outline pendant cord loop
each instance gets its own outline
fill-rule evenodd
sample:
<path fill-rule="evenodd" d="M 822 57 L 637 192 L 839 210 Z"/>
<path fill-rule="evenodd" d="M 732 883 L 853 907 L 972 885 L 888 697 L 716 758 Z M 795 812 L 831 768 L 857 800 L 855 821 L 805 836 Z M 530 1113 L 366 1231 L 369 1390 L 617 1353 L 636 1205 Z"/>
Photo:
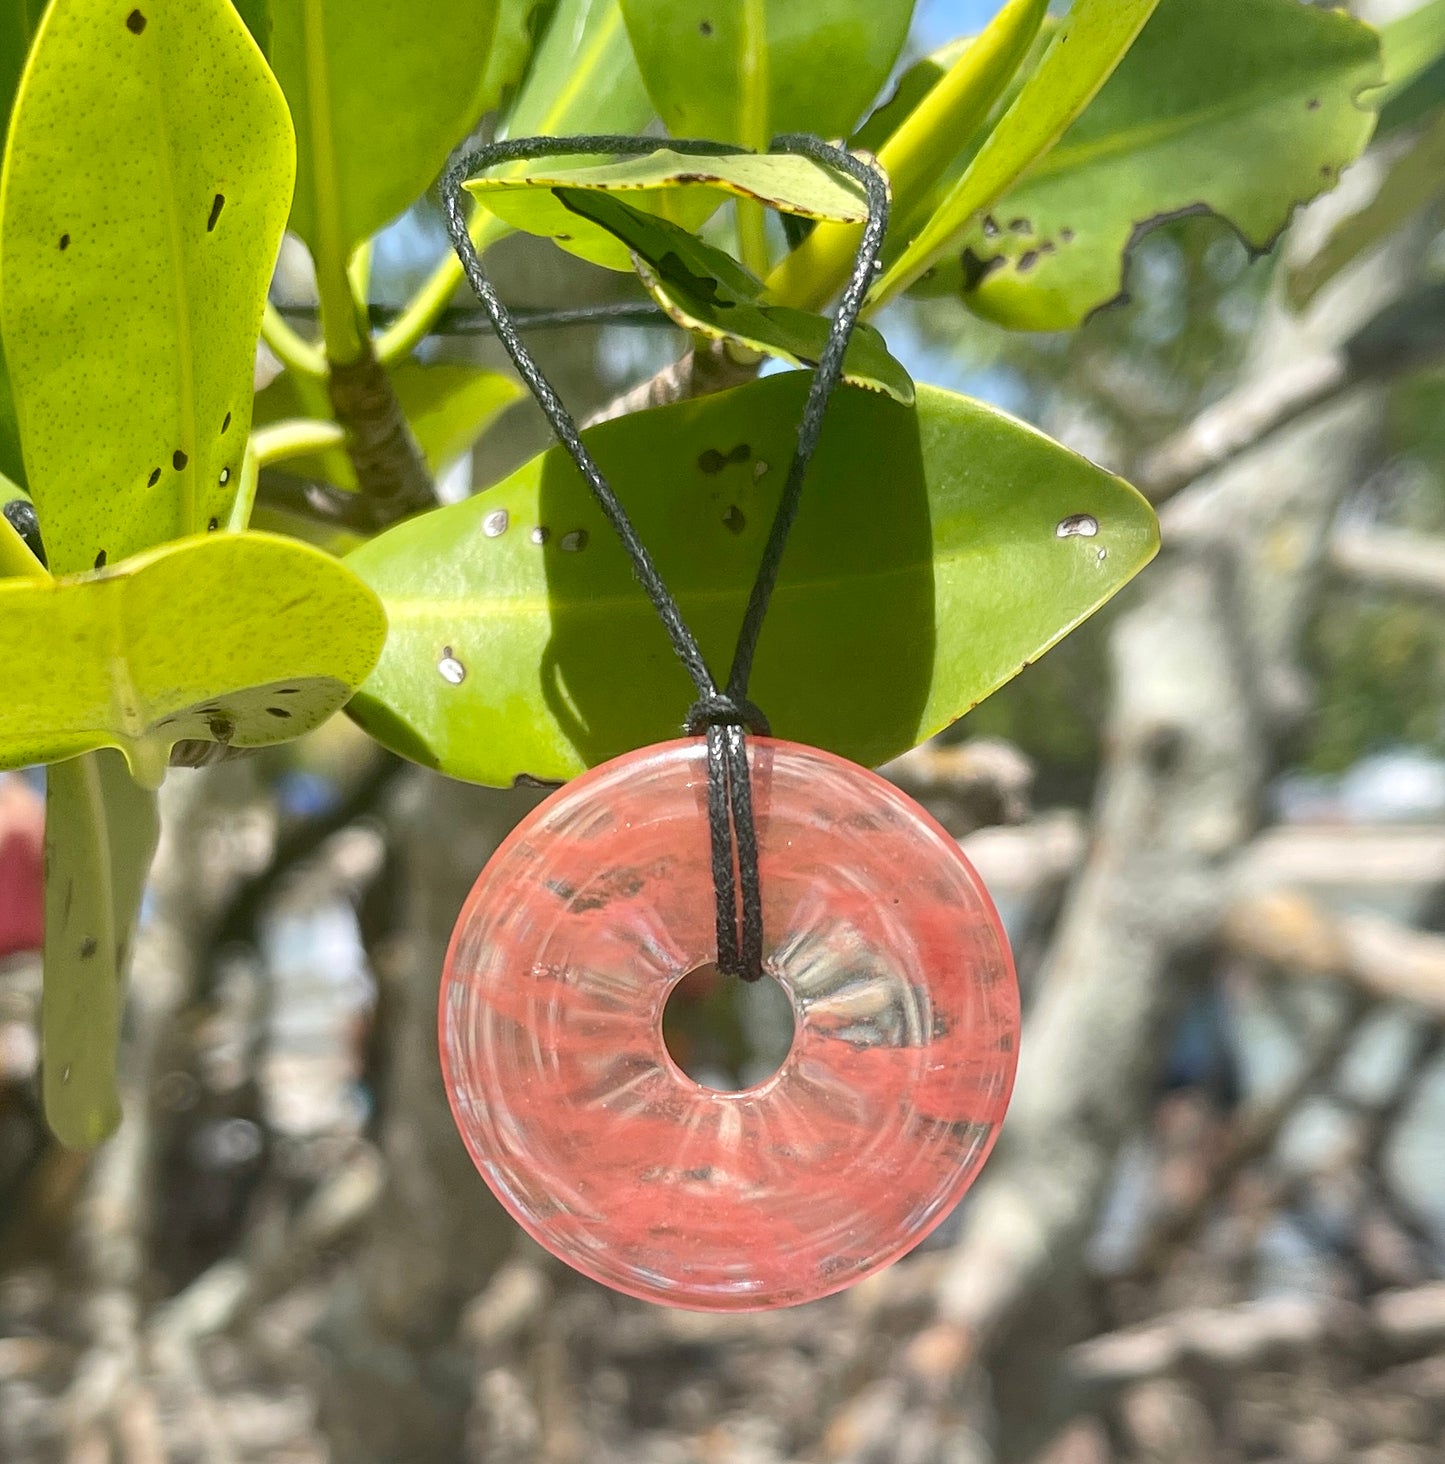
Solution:
<path fill-rule="evenodd" d="M 725 689 L 720 689 L 695 638 L 623 506 L 586 447 L 577 424 L 523 342 L 517 324 L 488 279 L 468 229 L 462 186 L 470 175 L 500 164 L 548 157 L 589 155 L 642 156 L 664 149 L 691 155 L 743 154 L 747 149 L 709 141 L 593 135 L 512 139 L 460 150 L 447 168 L 441 190 L 447 228 L 467 278 L 500 341 L 621 542 L 699 696 L 684 723 L 690 735 L 707 734 L 709 778 L 708 801 L 713 880 L 717 906 L 718 968 L 752 982 L 763 976 L 763 924 L 757 841 L 746 747 L 746 732 L 768 734 L 767 720 L 746 696 L 757 646 L 799 504 L 806 475 L 822 433 L 827 406 L 842 378 L 848 346 L 877 269 L 891 201 L 886 177 L 873 162 L 811 136 L 791 135 L 775 139 L 768 151 L 799 155 L 849 174 L 865 191 L 869 210 L 852 273 L 833 318 L 827 344 L 814 371 L 791 465 L 747 606 Z"/>

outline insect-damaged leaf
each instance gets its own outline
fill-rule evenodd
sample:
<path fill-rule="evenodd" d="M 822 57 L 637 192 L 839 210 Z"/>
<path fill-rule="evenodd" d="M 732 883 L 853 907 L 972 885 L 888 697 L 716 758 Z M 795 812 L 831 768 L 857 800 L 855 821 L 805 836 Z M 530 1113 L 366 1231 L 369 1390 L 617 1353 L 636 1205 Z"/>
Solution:
<path fill-rule="evenodd" d="M 1297 204 L 1328 190 L 1368 141 L 1375 119 L 1360 98 L 1379 77 L 1378 42 L 1373 32 L 1344 14 L 1284 0 L 1164 0 L 1104 89 L 1074 126 L 1023 182 L 996 202 L 957 243 L 957 253 L 927 289 L 962 289 L 965 301 L 981 314 L 1018 329 L 1067 329 L 1121 293 L 1127 250 L 1151 223 L 1186 212 L 1214 211 L 1228 220 L 1252 248 L 1267 248 Z"/>
<path fill-rule="evenodd" d="M 651 154 L 610 163 L 552 158 L 490 170 L 465 185 L 481 204 L 514 228 L 553 239 L 568 250 L 603 266 L 625 271 L 631 268 L 629 253 L 605 231 L 567 208 L 556 194 L 562 189 L 623 194 L 634 208 L 668 218 L 688 228 L 700 226 L 727 196 L 755 200 L 800 217 L 857 223 L 867 219 L 867 199 L 858 183 L 847 175 L 800 156 L 784 154 L 681 154 L 665 147 Z"/>
<path fill-rule="evenodd" d="M 615 195 L 559 188 L 558 196 L 568 209 L 603 226 L 631 251 L 644 284 L 673 320 L 684 329 L 718 339 L 731 339 L 751 350 L 801 364 L 816 365 L 824 352 L 831 328 L 828 319 L 804 311 L 757 302 L 763 286 L 730 256 L 670 222 L 631 208 Z M 885 393 L 906 404 L 913 401 L 913 384 L 905 368 L 889 353 L 882 336 L 868 324 L 857 325 L 845 360 L 845 380 Z"/>
<path fill-rule="evenodd" d="M 18 96 L 5 163 L 0 241 L 4 344 L 18 410 L 27 476 L 54 571 L 90 570 L 102 553 L 109 562 L 226 519 L 237 485 L 250 420 L 255 346 L 267 287 L 285 222 L 295 161 L 285 101 L 229 0 L 53 0 L 44 17 Z"/>
<path fill-rule="evenodd" d="M 752 693 L 779 735 L 828 747 L 864 763 L 880 763 L 931 735 L 994 690 L 1116 592 L 1156 552 L 1157 529 L 1152 511 L 1129 486 L 1004 414 L 941 390 L 920 387 L 916 411 L 877 393 L 843 387 L 832 403 L 758 653 Z M 694 694 L 628 561 L 568 458 L 554 448 L 487 493 L 401 524 L 353 553 L 347 561 L 383 596 L 391 626 L 383 658 L 349 710 L 372 735 L 404 755 L 474 782 L 506 784 L 523 775 L 560 780 L 631 748 L 675 735 Z M 793 372 L 718 395 L 628 417 L 590 430 L 586 439 L 632 517 L 716 671 L 725 672 L 794 444 L 809 379 Z"/>
<path fill-rule="evenodd" d="M 262 534 L 223 534 L 170 544 L 95 574 L 67 578 L 0 580 L 0 662 L 6 666 L 5 695 L 0 701 L 0 768 L 58 761 L 106 746 L 121 749 L 139 778 L 157 783 L 175 742 L 201 740 L 251 747 L 286 741 L 314 728 L 339 709 L 375 664 L 386 629 L 381 607 L 367 587 L 335 559 L 299 543 Z"/>

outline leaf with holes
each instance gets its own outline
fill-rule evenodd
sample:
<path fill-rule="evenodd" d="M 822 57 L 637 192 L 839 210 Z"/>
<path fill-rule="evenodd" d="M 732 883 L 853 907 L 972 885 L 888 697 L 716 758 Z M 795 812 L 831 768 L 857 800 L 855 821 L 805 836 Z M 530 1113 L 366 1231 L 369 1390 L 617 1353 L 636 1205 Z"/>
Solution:
<path fill-rule="evenodd" d="M 142 0 L 129 10 L 111 0 L 51 0 L 17 98 L 0 199 L 0 276 L 4 345 L 17 403 L 27 474 L 54 571 L 73 573 L 225 520 L 236 491 L 250 419 L 255 346 L 266 291 L 285 221 L 293 168 L 291 129 L 283 98 L 229 0 Z"/>
<path fill-rule="evenodd" d="M 596 228 L 560 201 L 560 189 L 624 194 L 635 209 L 665 217 L 687 228 L 698 227 L 727 196 L 753 199 L 781 211 L 809 218 L 858 223 L 867 218 L 866 195 L 850 176 L 803 157 L 783 154 L 685 155 L 665 148 L 649 155 L 606 163 L 552 158 L 498 169 L 468 181 L 467 188 L 486 207 L 514 228 L 551 238 L 569 250 L 603 266 L 625 271 L 631 268 L 630 257 L 605 230 Z"/>
<path fill-rule="evenodd" d="M 779 735 L 831 748 L 868 765 L 883 762 L 941 729 L 1014 675 L 1122 587 L 1157 551 L 1154 513 L 1132 488 L 1014 419 L 963 397 L 921 386 L 915 411 L 879 394 L 843 387 L 832 404 L 760 644 L 752 693 Z M 569 459 L 554 448 L 485 494 L 404 522 L 351 554 L 347 561 L 384 599 L 391 628 L 380 665 L 348 709 L 368 732 L 403 755 L 469 781 L 503 785 L 523 776 L 563 780 L 616 754 L 676 734 L 694 694 L 629 563 Z M 792 372 L 717 395 L 627 417 L 589 430 L 585 439 L 620 495 L 717 674 L 724 676 L 792 453 L 809 378 Z"/>
<path fill-rule="evenodd" d="M 760 148 L 781 132 L 810 132 L 826 137 L 846 136 L 886 82 L 908 33 L 914 0 L 660 0 L 622 0 L 622 8 L 641 71 L 661 116 L 675 136 L 710 137 Z"/>
<path fill-rule="evenodd" d="M 0 702 L 0 768 L 54 762 L 107 746 L 121 749 L 139 779 L 157 784 L 175 742 L 197 739 L 253 748 L 288 740 L 316 727 L 338 710 L 375 664 L 386 630 L 378 599 L 341 563 L 305 545 L 261 534 L 224 534 L 187 540 L 145 553 L 99 573 L 56 579 L 0 580 L 0 663 L 6 667 L 5 696 Z"/>
<path fill-rule="evenodd" d="M 1368 142 L 1375 120 L 1359 98 L 1380 76 L 1375 33 L 1342 13 L 1304 7 L 1295 0 L 1165 0 L 1097 99 L 1042 163 L 958 241 L 960 254 L 929 288 L 958 288 L 975 311 L 1011 327 L 1035 330 L 1068 329 L 1120 294 L 1127 251 L 1149 226 L 1184 213 L 1212 211 L 1226 218 L 1254 250 L 1268 249 L 1298 204 L 1328 189 Z"/>
<path fill-rule="evenodd" d="M 397 399 L 433 474 L 448 466 L 475 444 L 502 412 L 520 398 L 524 391 L 512 377 L 465 362 L 422 362 L 409 358 L 397 364 L 390 373 Z M 287 371 L 257 396 L 255 418 L 257 426 L 311 416 L 316 404 L 299 390 L 295 376 Z M 329 453 L 284 460 L 275 470 L 322 480 L 352 491 L 358 487 L 348 455 L 340 449 Z"/>
<path fill-rule="evenodd" d="M 51 766 L 47 778 L 44 980 L 42 1002 L 43 1099 L 48 1123 L 63 1144 L 76 1149 L 92 1148 L 112 1132 L 120 1120 L 117 1063 L 126 957 L 159 833 L 156 795 L 135 785 L 120 755 L 105 750 Z"/>
<path fill-rule="evenodd" d="M 272 62 L 296 121 L 300 169 L 290 227 L 305 240 L 320 264 L 344 265 L 354 249 L 416 200 L 438 175 L 451 148 L 472 129 L 485 104 L 484 87 L 497 11 L 497 0 L 273 0 Z"/>
<path fill-rule="evenodd" d="M 824 351 L 832 325 L 826 318 L 791 308 L 756 303 L 762 285 L 728 255 L 673 224 L 634 209 L 614 195 L 558 189 L 558 196 L 568 209 L 601 225 L 631 251 L 644 285 L 677 325 L 712 338 L 736 341 L 751 350 L 799 364 L 816 365 Z M 871 325 L 857 325 L 845 361 L 845 379 L 859 386 L 883 391 L 906 405 L 914 400 L 913 384 L 905 368 L 890 354 L 882 337 Z"/>
<path fill-rule="evenodd" d="M 1160 0 L 1076 0 L 1041 60 L 959 180 L 871 292 L 870 303 L 877 306 L 904 289 L 953 248 L 981 214 L 988 209 L 1055 145 L 1071 123 L 1084 111 L 1128 51 Z"/>

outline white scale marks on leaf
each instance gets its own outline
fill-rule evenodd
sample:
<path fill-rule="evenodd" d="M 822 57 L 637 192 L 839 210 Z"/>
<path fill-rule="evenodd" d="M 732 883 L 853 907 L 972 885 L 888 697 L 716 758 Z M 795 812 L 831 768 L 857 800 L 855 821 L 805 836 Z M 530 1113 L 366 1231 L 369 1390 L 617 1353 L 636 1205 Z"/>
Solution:
<path fill-rule="evenodd" d="M 447 646 L 443 648 L 442 657 L 438 663 L 438 670 L 444 680 L 453 685 L 460 685 L 465 679 L 467 673 L 464 665 L 454 657 L 452 647 Z"/>
<path fill-rule="evenodd" d="M 1056 527 L 1057 538 L 1083 537 L 1090 538 L 1097 536 L 1099 529 L 1099 521 L 1091 514 L 1075 514 L 1061 520 Z"/>
<path fill-rule="evenodd" d="M 483 521 L 483 532 L 489 538 L 498 538 L 506 533 L 510 525 L 510 516 L 508 510 L 500 509 L 488 513 Z"/>

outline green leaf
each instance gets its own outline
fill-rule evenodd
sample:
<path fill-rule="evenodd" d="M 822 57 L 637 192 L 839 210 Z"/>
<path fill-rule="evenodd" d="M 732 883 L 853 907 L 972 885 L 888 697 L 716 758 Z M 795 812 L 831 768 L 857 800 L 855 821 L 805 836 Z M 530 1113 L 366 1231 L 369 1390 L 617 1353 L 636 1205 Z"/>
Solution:
<path fill-rule="evenodd" d="M 1218 212 L 1255 251 L 1268 249 L 1298 204 L 1327 190 L 1368 141 L 1375 120 L 1356 99 L 1379 75 L 1375 34 L 1342 13 L 1318 10 L 1291 0 L 1165 0 L 1097 100 L 1037 169 L 964 236 L 959 258 L 930 288 L 962 288 L 966 302 L 980 314 L 1016 329 L 1068 330 L 1121 293 L 1128 250 L 1152 224 L 1190 212 Z"/>
<path fill-rule="evenodd" d="M 1044 157 L 1095 96 L 1133 43 L 1160 0 L 1076 0 L 1045 55 L 955 187 L 870 294 L 870 304 L 876 307 L 909 285 L 953 247 L 983 211 L 991 207 L 1039 158 Z"/>
<path fill-rule="evenodd" d="M 155 795 L 137 786 L 128 774 L 124 760 L 113 752 L 98 752 L 52 766 L 47 774 L 45 933 L 42 1011 L 43 1097 L 47 1121 L 62 1143 L 77 1150 L 95 1146 L 113 1131 L 120 1120 L 117 1068 L 125 964 L 159 830 Z"/>
<path fill-rule="evenodd" d="M 828 319 L 790 308 L 757 304 L 762 285 L 727 254 L 673 224 L 634 209 L 614 195 L 558 189 L 558 198 L 570 209 L 603 226 L 630 250 L 644 285 L 673 320 L 686 330 L 741 343 L 747 350 L 781 358 L 797 364 L 816 365 L 825 350 L 831 327 Z M 858 324 L 845 359 L 845 379 L 859 386 L 883 391 L 906 405 L 914 400 L 913 384 L 906 370 L 891 356 L 881 335 L 869 325 Z"/>
<path fill-rule="evenodd" d="M 1445 196 L 1445 113 L 1407 149 L 1389 161 L 1373 197 L 1363 208 L 1341 219 L 1326 242 L 1303 264 L 1288 276 L 1287 297 L 1295 310 L 1304 309 L 1338 273 L 1396 232 L 1403 224 Z"/>
<path fill-rule="evenodd" d="M 640 133 L 654 113 L 634 57 L 617 0 L 559 0 L 499 134 L 508 137 L 576 135 L 591 132 Z"/>
<path fill-rule="evenodd" d="M 971 45 L 971 38 L 961 37 L 912 63 L 902 74 L 887 98 L 868 116 L 848 142 L 851 148 L 876 154 L 931 92 Z"/>
<path fill-rule="evenodd" d="M 523 395 L 523 389 L 510 376 L 468 363 L 447 362 L 425 363 L 409 358 L 392 367 L 390 374 L 397 399 L 432 472 L 441 471 L 475 444 L 501 413 Z M 316 403 L 298 390 L 295 376 L 287 371 L 256 397 L 256 426 L 315 415 Z M 347 453 L 339 450 L 320 455 L 288 459 L 277 470 L 324 481 L 355 492 L 357 484 Z"/>
<path fill-rule="evenodd" d="M 651 154 L 609 163 L 547 159 L 509 167 L 469 180 L 465 187 L 487 208 L 513 227 L 554 240 L 565 248 L 603 266 L 624 271 L 631 270 L 630 257 L 605 230 L 592 228 L 555 195 L 560 188 L 625 193 L 633 207 L 668 218 L 688 228 L 698 227 L 727 196 L 753 199 L 787 213 L 842 222 L 861 222 L 867 219 L 866 196 L 853 178 L 800 156 L 780 154 L 684 155 L 665 148 Z"/>
<path fill-rule="evenodd" d="M 0 7 L 0 105 L 7 120 L 18 88 L 25 62 L 45 5 L 45 0 L 4 0 Z"/>
<path fill-rule="evenodd" d="M 1417 121 L 1445 100 L 1445 0 L 1430 0 L 1416 9 L 1379 28 L 1384 86 L 1369 99 L 1380 110 L 1380 133 L 1388 133 Z"/>
<path fill-rule="evenodd" d="M 249 748 L 289 740 L 321 724 L 341 707 L 374 665 L 385 633 L 384 615 L 374 595 L 336 560 L 304 545 L 260 534 L 219 534 L 169 544 L 99 573 L 63 579 L 0 580 L 0 663 L 6 667 L 5 696 L 0 703 L 0 768 L 52 762 L 104 747 L 120 748 L 139 779 L 156 784 L 176 741 L 205 739 Z"/>
<path fill-rule="evenodd" d="M 263 55 L 269 57 L 273 30 L 272 0 L 231 0 Z"/>
<path fill-rule="evenodd" d="M 18 409 L 28 483 L 40 516 L 52 568 L 59 573 L 90 569 L 103 552 L 110 562 L 225 519 L 236 491 L 251 412 L 255 346 L 266 292 L 284 225 L 293 169 L 291 129 L 283 98 L 228 0 L 146 0 L 128 10 L 110 0 L 54 0 L 47 11 L 17 101 L 5 164 L 0 224 L 4 344 Z"/>
<path fill-rule="evenodd" d="M 878 394 L 844 388 L 833 401 L 760 646 L 752 693 L 780 736 L 823 745 L 869 765 L 884 761 L 941 729 L 1007 680 L 1122 587 L 1157 550 L 1154 514 L 1131 487 L 1013 419 L 964 397 L 921 386 L 915 411 Z M 568 458 L 554 448 L 487 493 L 401 524 L 354 552 L 347 562 L 383 596 L 391 626 L 382 661 L 349 710 L 374 737 L 408 757 L 477 783 L 506 784 L 523 775 L 560 780 L 631 748 L 676 735 L 694 694 L 626 558 Z M 794 446 L 808 378 L 792 373 L 592 428 L 586 440 L 621 496 L 715 670 L 724 675 Z"/>
<path fill-rule="evenodd" d="M 358 245 L 410 206 L 437 177 L 449 153 L 477 121 L 485 103 L 484 84 L 497 11 L 497 0 L 274 0 L 272 62 L 296 121 L 300 167 L 290 227 L 305 240 L 321 267 L 343 265 Z"/>
<path fill-rule="evenodd" d="M 549 0 L 498 0 L 498 13 L 480 95 L 481 109 L 484 113 L 496 109 L 512 96 L 526 74 Z"/>
<path fill-rule="evenodd" d="M 760 149 L 781 132 L 811 132 L 827 137 L 846 136 L 886 82 L 907 36 L 914 0 L 660 0 L 622 0 L 622 8 L 641 72 L 658 111 L 674 136 L 715 138 Z"/>

